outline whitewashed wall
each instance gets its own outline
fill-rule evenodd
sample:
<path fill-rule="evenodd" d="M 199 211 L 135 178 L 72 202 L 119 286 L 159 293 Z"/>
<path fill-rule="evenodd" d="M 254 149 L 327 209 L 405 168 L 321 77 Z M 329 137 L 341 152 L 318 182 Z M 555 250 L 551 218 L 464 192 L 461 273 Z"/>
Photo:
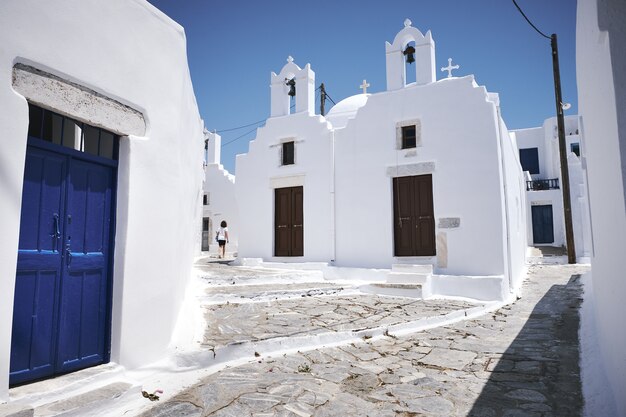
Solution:
<path fill-rule="evenodd" d="M 581 161 L 571 150 L 571 145 L 582 141 L 578 116 L 567 116 L 564 120 L 564 125 L 570 182 L 570 190 L 576 257 L 582 261 L 587 261 L 591 254 L 591 239 L 587 185 L 585 175 Z M 516 130 L 511 131 L 512 135 L 516 138 L 519 149 L 532 148 L 536 147 L 538 151 L 540 173 L 531 175 L 533 180 L 558 178 L 560 187 L 562 185 L 556 116 L 545 120 L 542 127 Z M 533 244 L 532 217 L 531 206 L 552 204 L 554 241 L 551 246 L 566 246 L 562 189 L 551 190 L 527 191 L 528 204 L 527 215 L 527 235 L 529 244 Z"/>
<path fill-rule="evenodd" d="M 497 142 L 498 132 L 494 104 L 488 101 L 485 89 L 476 85 L 472 76 L 445 80 L 421 86 L 411 86 L 399 90 L 372 95 L 345 128 L 335 132 L 337 247 L 337 263 L 341 266 L 358 266 L 388 268 L 397 261 L 393 255 L 393 219 L 392 178 L 387 169 L 403 171 L 403 166 L 421 163 L 432 163 L 435 224 L 442 218 L 460 218 L 460 228 L 437 229 L 437 233 L 445 233 L 447 241 L 447 265 L 443 268 L 439 260 L 435 265 L 435 272 L 443 274 L 481 275 L 504 275 L 503 230 Z M 396 149 L 396 123 L 420 119 L 422 145 L 414 149 Z M 480 246 L 474 243 L 480 238 Z"/>
<path fill-rule="evenodd" d="M 207 196 L 208 204 L 203 207 L 203 216 L 211 218 L 212 228 L 209 238 L 210 252 L 217 252 L 217 243 L 215 240 L 215 233 L 218 229 L 222 220 L 226 221 L 228 225 L 229 241 L 226 248 L 227 253 L 238 252 L 239 220 L 239 211 L 236 200 L 235 191 L 235 177 L 226 170 L 220 162 L 220 157 L 221 137 L 213 133 L 208 133 L 209 140 L 208 145 L 208 155 L 207 164 L 205 168 L 204 192 Z"/>
<path fill-rule="evenodd" d="M 597 342 L 600 349 L 600 365 L 610 384 L 602 389 L 614 403 L 617 415 L 626 417 L 626 327 L 623 322 L 626 315 L 626 305 L 623 298 L 626 293 L 626 203 L 626 71 L 626 24 L 626 4 L 621 0 L 579 0 L 577 7 L 577 66 L 579 110 L 582 119 L 583 149 L 587 171 L 593 241 L 593 256 L 592 260 L 594 301 L 597 332 Z"/>
<path fill-rule="evenodd" d="M 20 208 L 28 122 L 27 101 L 11 88 L 14 63 L 25 63 L 96 91 L 140 111 L 146 119 L 147 129 L 144 137 L 125 137 L 121 139 L 118 176 L 117 211 L 113 281 L 112 360 L 130 368 L 148 363 L 160 357 L 167 349 L 190 273 L 201 202 L 202 154 L 203 138 L 201 125 L 187 64 L 185 35 L 182 28 L 143 0 L 61 0 L 53 2 L 41 2 L 33 0 L 6 0 L 0 3 L 0 104 L 0 128 L 3 133 L 0 139 L 0 229 L 4 231 L 0 244 L 0 328 L 0 401 L 7 399 L 12 311 L 19 229 Z"/>
<path fill-rule="evenodd" d="M 509 293 L 518 291 L 526 274 L 526 249 L 527 245 L 526 222 L 527 214 L 526 191 L 526 178 L 521 168 L 517 144 L 514 136 L 510 135 L 504 122 L 500 116 L 499 108 L 494 109 L 499 131 L 499 149 L 501 165 L 501 189 L 506 191 L 502 193 L 501 206 L 504 214 L 503 227 L 506 232 L 503 238 L 503 251 L 505 255 L 505 276 L 507 283 L 503 288 L 503 300 L 507 297 Z M 499 98 L 497 98 L 495 104 L 499 107 Z"/>
<path fill-rule="evenodd" d="M 261 258 L 265 260 L 316 261 L 330 262 L 333 258 L 331 241 L 332 229 L 331 181 L 332 141 L 332 134 L 328 124 L 323 117 L 310 115 L 306 110 L 292 115 L 273 117 L 267 120 L 266 125 L 258 130 L 255 140 L 250 142 L 248 154 L 237 155 L 236 166 L 236 194 L 239 211 L 239 258 Z M 274 257 L 274 189 L 291 186 L 303 186 L 304 232 L 304 257 L 282 258 Z M 281 142 L 295 140 L 295 164 L 281 166 Z"/>
<path fill-rule="evenodd" d="M 532 179 L 540 179 L 555 178 L 557 173 L 553 172 L 552 155 L 552 150 L 550 144 L 546 144 L 545 135 L 545 131 L 543 127 L 537 127 L 535 128 L 513 130 L 519 149 L 537 148 L 539 160 L 539 174 L 531 174 Z"/>

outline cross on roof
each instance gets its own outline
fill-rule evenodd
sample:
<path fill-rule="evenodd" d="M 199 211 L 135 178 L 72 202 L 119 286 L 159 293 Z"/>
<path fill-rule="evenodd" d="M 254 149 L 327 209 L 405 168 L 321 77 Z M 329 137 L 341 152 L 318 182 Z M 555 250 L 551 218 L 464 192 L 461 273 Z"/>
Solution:
<path fill-rule="evenodd" d="M 292 56 L 288 56 L 287 61 L 288 63 L 292 63 L 294 59 L 293 58 Z"/>
<path fill-rule="evenodd" d="M 461 68 L 458 66 L 460 65 L 452 65 L 452 58 L 448 58 L 448 67 L 442 67 L 441 69 L 442 73 L 444 71 L 448 71 L 448 75 L 447 78 L 451 78 L 452 76 L 452 70 Z"/>
<path fill-rule="evenodd" d="M 358 88 L 361 88 L 363 90 L 363 94 L 366 94 L 367 92 L 367 87 L 371 86 L 370 85 L 369 82 L 368 84 L 364 78 L 362 85 Z"/>

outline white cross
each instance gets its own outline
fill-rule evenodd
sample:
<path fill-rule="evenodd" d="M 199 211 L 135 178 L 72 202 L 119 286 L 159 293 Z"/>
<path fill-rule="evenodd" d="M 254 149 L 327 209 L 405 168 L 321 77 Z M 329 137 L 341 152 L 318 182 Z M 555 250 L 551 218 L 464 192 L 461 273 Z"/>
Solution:
<path fill-rule="evenodd" d="M 410 27 L 412 25 L 412 21 L 411 20 L 407 18 L 406 20 L 405 18 L 404 25 L 406 27 Z"/>
<path fill-rule="evenodd" d="M 364 78 L 363 83 L 359 88 L 361 88 L 363 90 L 363 94 L 366 94 L 367 92 L 367 87 L 371 86 L 370 85 L 369 82 L 368 84 Z"/>
<path fill-rule="evenodd" d="M 292 56 L 288 56 L 287 61 L 288 63 L 292 63 L 293 62 L 293 58 Z"/>
<path fill-rule="evenodd" d="M 451 78 L 452 76 L 452 70 L 454 69 L 458 69 L 460 68 L 459 65 L 452 65 L 452 58 L 448 58 L 448 67 L 443 67 L 442 66 L 441 71 L 448 71 L 448 75 L 447 78 Z"/>

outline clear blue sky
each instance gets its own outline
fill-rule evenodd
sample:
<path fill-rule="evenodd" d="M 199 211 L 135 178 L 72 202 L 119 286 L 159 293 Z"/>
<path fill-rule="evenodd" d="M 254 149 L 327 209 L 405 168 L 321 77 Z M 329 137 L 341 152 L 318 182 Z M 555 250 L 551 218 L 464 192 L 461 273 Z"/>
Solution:
<path fill-rule="evenodd" d="M 555 115 L 554 90 L 550 43 L 532 29 L 509 0 L 327 0 L 286 2 L 271 0 L 148 0 L 184 27 L 187 37 L 189 66 L 201 115 L 208 129 L 219 131 L 248 124 L 268 118 L 270 110 L 269 88 L 271 71 L 279 72 L 290 54 L 301 68 L 309 62 L 316 75 L 316 85 L 324 82 L 328 93 L 335 102 L 360 92 L 359 86 L 364 78 L 372 85 L 367 92 L 375 93 L 385 90 L 385 41 L 392 42 L 407 17 L 423 33 L 431 29 L 436 48 L 436 64 L 438 80 L 446 75 L 438 69 L 446 65 L 449 57 L 461 68 L 453 73 L 458 76 L 473 74 L 477 83 L 500 95 L 502 114 L 509 129 L 541 126 L 544 119 Z M 577 114 L 577 96 L 575 76 L 575 34 L 576 0 L 516 0 L 538 28 L 548 35 L 558 34 L 563 100 L 572 104 L 566 115 Z M 222 133 L 222 163 L 231 173 L 235 173 L 235 154 L 248 152 L 248 142 L 256 136 L 251 127 Z"/>

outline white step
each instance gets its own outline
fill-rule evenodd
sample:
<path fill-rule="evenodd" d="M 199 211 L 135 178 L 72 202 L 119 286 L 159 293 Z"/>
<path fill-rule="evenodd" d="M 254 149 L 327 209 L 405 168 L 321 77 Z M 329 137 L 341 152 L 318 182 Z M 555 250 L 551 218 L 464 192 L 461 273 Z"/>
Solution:
<path fill-rule="evenodd" d="M 391 284 L 418 284 L 420 285 L 425 284 L 432 275 L 433 269 L 431 264 L 422 265 L 408 264 L 393 264 L 390 272 L 388 273 L 386 281 Z"/>
<path fill-rule="evenodd" d="M 433 274 L 433 264 L 393 264 L 391 270 L 392 273 L 406 273 L 427 274 Z"/>
<path fill-rule="evenodd" d="M 114 363 L 110 363 L 97 366 L 49 379 L 19 386 L 9 390 L 9 405 L 16 407 L 23 407 L 25 412 L 34 410 L 34 417 L 63 416 L 89 416 L 98 414 L 97 409 L 132 398 L 141 396 L 141 386 L 137 383 L 126 378 L 124 368 Z M 27 417 L 28 414 L 19 413 L 7 414 L 16 417 Z M 0 409 L 1 416 L 4 410 Z"/>
<path fill-rule="evenodd" d="M 74 417 L 95 416 L 101 414 L 101 408 L 112 408 L 121 402 L 125 402 L 132 399 L 142 397 L 141 386 L 122 381 L 117 381 L 101 387 L 78 394 L 44 405 L 35 408 L 35 417 L 57 416 L 62 417 Z"/>
<path fill-rule="evenodd" d="M 14 404 L 9 403 L 5 404 L 0 404 L 0 416 L 7 417 L 34 417 L 34 410 L 31 406 L 22 404 Z"/>
<path fill-rule="evenodd" d="M 370 293 L 380 295 L 397 296 L 415 298 L 423 298 L 422 286 L 418 284 L 387 283 L 386 283 L 373 283 L 359 287 L 359 290 L 366 293 Z"/>

